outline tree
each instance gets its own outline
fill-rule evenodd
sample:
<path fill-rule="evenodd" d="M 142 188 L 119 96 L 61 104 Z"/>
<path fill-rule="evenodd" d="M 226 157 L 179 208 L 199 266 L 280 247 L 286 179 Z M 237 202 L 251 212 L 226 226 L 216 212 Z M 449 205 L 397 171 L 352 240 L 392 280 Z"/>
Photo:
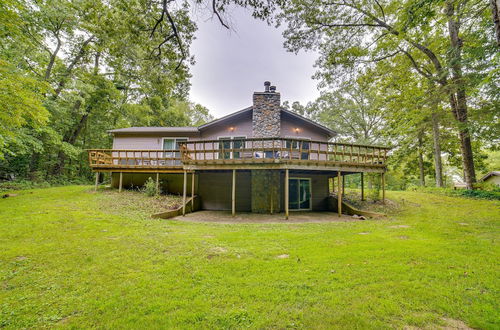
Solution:
<path fill-rule="evenodd" d="M 313 114 L 313 118 L 320 121 L 339 133 L 340 137 L 351 142 L 360 143 L 381 143 L 382 134 L 385 124 L 383 117 L 384 108 L 383 108 L 376 90 L 369 85 L 372 83 L 366 80 L 362 82 L 345 82 L 336 90 L 322 94 L 317 100 L 307 106 L 307 112 Z"/>
<path fill-rule="evenodd" d="M 4 157 L 5 153 L 12 153 L 8 146 L 13 144 L 21 138 L 17 133 L 21 127 L 29 127 L 36 128 L 44 125 L 47 121 L 49 117 L 49 113 L 42 103 L 43 99 L 43 94 L 48 90 L 48 86 L 42 82 L 25 75 L 7 62 L 0 59 L 0 107 L 3 111 L 0 111 L 0 158 Z"/>
<path fill-rule="evenodd" d="M 317 77 L 323 79 L 323 86 L 338 81 L 338 73 L 348 70 L 364 71 L 370 64 L 402 56 L 407 59 L 408 66 L 427 79 L 439 85 L 447 96 L 450 109 L 455 119 L 460 139 L 463 169 L 468 188 L 472 188 L 475 177 L 470 128 L 468 119 L 467 90 L 470 83 L 469 76 L 463 74 L 464 66 L 492 66 L 487 62 L 493 57 L 486 50 L 481 57 L 474 58 L 469 56 L 477 44 L 487 44 L 490 40 L 485 39 L 486 15 L 486 8 L 481 1 L 446 1 L 443 8 L 443 2 L 424 2 L 410 0 L 403 3 L 397 2 L 362 1 L 344 0 L 336 2 L 326 2 L 319 0 L 292 0 L 284 5 L 280 20 L 287 23 L 288 28 L 285 32 L 286 46 L 290 51 L 298 51 L 302 49 L 318 49 L 321 55 L 318 62 L 319 72 Z M 480 19 L 481 24 L 477 24 L 476 18 Z M 464 56 L 471 61 L 466 62 Z"/>
<path fill-rule="evenodd" d="M 37 110 L 40 118 L 45 118 L 35 124 L 35 117 L 28 119 L 35 111 L 35 101 L 26 106 L 16 108 L 20 118 L 26 118 L 24 126 L 31 129 L 8 136 L 7 147 L 16 152 L 3 161 L 2 168 L 9 169 L 9 164 L 24 164 L 19 173 L 31 172 L 32 176 L 48 178 L 48 175 L 90 175 L 82 149 L 92 147 L 109 147 L 111 141 L 106 131 L 126 123 L 128 126 L 144 124 L 189 125 L 193 117 L 198 121 L 211 118 L 206 109 L 200 106 L 189 106 L 189 113 L 175 107 L 179 103 L 186 102 L 189 89 L 189 65 L 193 60 L 189 53 L 189 48 L 196 26 L 189 16 L 189 7 L 181 5 L 169 8 L 169 18 L 175 22 L 175 32 L 182 41 L 182 49 L 171 35 L 174 27 L 170 24 L 158 26 L 152 34 L 155 18 L 162 5 L 152 1 L 128 0 L 125 7 L 122 1 L 80 1 L 64 0 L 22 1 L 8 0 L 1 3 L 1 14 L 0 33 L 2 37 L 0 48 L 0 59 L 8 60 L 21 78 L 10 74 L 7 78 L 13 84 L 5 84 L 6 93 L 13 101 L 15 93 L 20 93 L 27 98 L 16 100 L 20 103 L 36 99 L 43 108 Z M 34 147 L 28 150 L 13 138 L 23 138 Z M 15 87 L 16 80 L 23 83 L 26 91 L 18 92 L 19 84 Z"/>

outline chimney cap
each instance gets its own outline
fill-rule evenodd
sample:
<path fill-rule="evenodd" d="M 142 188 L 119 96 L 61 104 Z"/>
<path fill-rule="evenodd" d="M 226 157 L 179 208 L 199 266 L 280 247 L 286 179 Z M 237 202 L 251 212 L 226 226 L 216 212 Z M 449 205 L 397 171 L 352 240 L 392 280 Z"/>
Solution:
<path fill-rule="evenodd" d="M 270 81 L 265 81 L 264 84 L 264 86 L 270 86 L 271 85 Z"/>
<path fill-rule="evenodd" d="M 270 86 L 270 92 L 276 92 L 276 86 Z"/>

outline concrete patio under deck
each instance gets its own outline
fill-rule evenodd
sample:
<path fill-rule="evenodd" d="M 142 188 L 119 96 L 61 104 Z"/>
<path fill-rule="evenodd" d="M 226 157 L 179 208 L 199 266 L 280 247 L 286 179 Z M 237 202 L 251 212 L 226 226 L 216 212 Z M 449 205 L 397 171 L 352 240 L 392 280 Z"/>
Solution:
<path fill-rule="evenodd" d="M 340 218 L 336 212 L 291 212 L 288 220 L 285 219 L 285 213 L 268 214 L 237 212 L 235 217 L 231 216 L 231 211 L 210 211 L 205 210 L 192 213 L 189 213 L 184 216 L 179 216 L 169 219 L 174 220 L 194 222 L 220 223 L 224 224 L 237 223 L 313 223 L 338 222 L 369 221 L 367 220 L 361 220 L 348 215 L 342 215 Z"/>

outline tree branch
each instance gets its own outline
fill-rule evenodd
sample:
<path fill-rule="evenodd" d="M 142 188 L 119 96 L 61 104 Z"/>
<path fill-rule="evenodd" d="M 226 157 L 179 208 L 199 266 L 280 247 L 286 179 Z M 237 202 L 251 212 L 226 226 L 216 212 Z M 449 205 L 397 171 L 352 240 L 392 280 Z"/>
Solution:
<path fill-rule="evenodd" d="M 73 59 L 70 64 L 67 68 L 66 71 L 61 79 L 57 88 L 54 93 L 54 99 L 56 99 L 59 95 L 64 87 L 66 83 L 66 79 L 71 73 L 74 68 L 80 60 L 84 55 L 86 50 L 85 49 L 88 44 L 95 38 L 92 34 L 90 37 L 83 42 L 77 54 Z"/>
<path fill-rule="evenodd" d="M 164 38 L 164 40 L 154 49 L 158 50 L 158 56 L 162 55 L 161 54 L 161 47 L 167 42 L 173 38 L 175 38 L 179 47 L 181 54 L 181 58 L 178 64 L 174 70 L 178 70 L 186 58 L 186 54 L 176 25 L 168 9 L 168 4 L 174 0 L 163 0 L 162 5 L 162 9 L 160 18 L 156 20 L 156 22 L 151 32 L 150 37 L 151 39 L 159 27 L 160 31 L 162 28 L 162 21 L 163 23 L 166 17 L 171 28 L 172 34 Z"/>
<path fill-rule="evenodd" d="M 419 73 L 423 76 L 428 79 L 432 79 L 432 75 L 430 73 L 426 72 L 423 71 L 419 66 L 413 57 L 410 53 L 402 49 L 401 48 L 401 52 L 405 54 L 410 60 L 413 66 L 417 71 Z"/>
<path fill-rule="evenodd" d="M 213 12 L 218 18 L 218 19 L 222 26 L 223 26 L 228 29 L 230 29 L 230 28 L 223 20 L 219 12 L 216 7 L 216 0 L 213 0 L 212 2 L 212 6 Z"/>

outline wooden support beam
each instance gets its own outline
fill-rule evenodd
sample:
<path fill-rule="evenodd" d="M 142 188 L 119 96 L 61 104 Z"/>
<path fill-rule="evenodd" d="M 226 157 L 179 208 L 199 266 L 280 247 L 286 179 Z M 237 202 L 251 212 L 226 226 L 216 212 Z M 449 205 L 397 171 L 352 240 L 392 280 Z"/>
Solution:
<path fill-rule="evenodd" d="M 233 169 L 232 174 L 232 215 L 234 218 L 235 214 L 235 199 L 236 181 L 236 170 Z"/>
<path fill-rule="evenodd" d="M 361 201 L 365 201 L 364 190 L 364 174 L 363 172 L 359 173 L 361 174 Z"/>
<path fill-rule="evenodd" d="M 183 207 L 182 212 L 183 216 L 185 216 L 186 210 L 186 203 L 187 183 L 187 171 L 184 171 L 183 184 Z"/>
<path fill-rule="evenodd" d="M 158 194 L 160 193 L 159 186 L 159 174 L 157 171 L 156 176 L 156 193 Z"/>
<path fill-rule="evenodd" d="M 191 190 L 191 212 L 194 212 L 194 205 L 195 187 L 195 174 L 193 171 L 192 175 Z"/>
<path fill-rule="evenodd" d="M 381 174 L 381 178 L 382 184 L 381 182 L 382 188 L 382 204 L 385 204 L 385 173 L 383 173 Z"/>
<path fill-rule="evenodd" d="M 285 172 L 285 200 L 284 204 L 285 208 L 285 217 L 288 221 L 289 215 L 289 169 L 286 169 Z"/>
<path fill-rule="evenodd" d="M 270 199 L 270 214 L 272 215 L 274 210 L 273 207 L 274 207 L 273 202 L 274 202 L 273 198 L 274 194 L 274 185 L 272 185 L 269 187 Z M 272 178 L 272 174 L 270 171 L 269 173 L 271 176 Z"/>
<path fill-rule="evenodd" d="M 120 173 L 119 176 L 119 192 L 123 191 L 122 190 L 123 184 L 123 172 L 118 172 Z"/>
<path fill-rule="evenodd" d="M 345 175 L 342 175 L 342 195 L 345 195 Z"/>
<path fill-rule="evenodd" d="M 342 209 L 342 193 L 343 187 L 341 178 L 341 174 L 340 170 L 337 174 L 338 196 L 337 194 L 338 200 L 338 216 L 341 217 Z"/>
<path fill-rule="evenodd" d="M 99 172 L 96 172 L 95 183 L 95 190 L 96 192 L 98 188 L 99 178 Z"/>

